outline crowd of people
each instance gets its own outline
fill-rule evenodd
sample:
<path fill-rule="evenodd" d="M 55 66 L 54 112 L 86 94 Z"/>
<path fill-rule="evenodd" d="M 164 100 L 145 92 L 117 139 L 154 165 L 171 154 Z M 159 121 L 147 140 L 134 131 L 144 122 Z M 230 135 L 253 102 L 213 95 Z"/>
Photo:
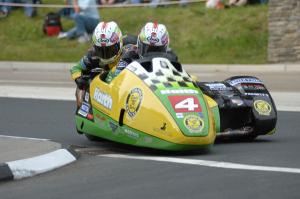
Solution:
<path fill-rule="evenodd" d="M 36 9 L 33 7 L 29 6 L 29 4 L 40 4 L 42 3 L 41 0 L 0 0 L 0 3 L 12 3 L 25 4 L 24 11 L 26 16 L 30 17 L 34 17 L 36 14 Z M 8 16 L 8 15 L 13 9 L 13 7 L 8 5 L 5 5 L 1 6 L 0 4 L 0 18 L 4 18 Z M 25 5 L 27 4 L 28 6 Z"/>

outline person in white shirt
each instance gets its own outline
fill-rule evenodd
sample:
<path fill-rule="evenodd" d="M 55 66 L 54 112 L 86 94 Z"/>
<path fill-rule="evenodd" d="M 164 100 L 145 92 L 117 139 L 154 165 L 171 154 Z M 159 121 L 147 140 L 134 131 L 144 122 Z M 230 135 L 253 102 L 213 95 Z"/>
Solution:
<path fill-rule="evenodd" d="M 72 17 L 74 19 L 75 23 L 75 27 L 70 30 L 66 32 L 61 32 L 58 36 L 59 39 L 66 38 L 70 39 L 74 39 L 77 38 L 79 43 L 83 43 L 87 42 L 91 39 L 90 38 L 89 34 L 92 34 L 95 28 L 98 24 L 100 22 L 100 18 L 97 7 L 96 0 L 73 0 L 73 4 L 75 13 Z"/>

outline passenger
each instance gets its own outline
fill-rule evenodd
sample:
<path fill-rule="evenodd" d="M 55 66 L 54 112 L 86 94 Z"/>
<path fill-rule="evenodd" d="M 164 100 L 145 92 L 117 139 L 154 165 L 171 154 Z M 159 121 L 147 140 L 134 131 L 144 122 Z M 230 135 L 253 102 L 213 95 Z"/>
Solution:
<path fill-rule="evenodd" d="M 136 44 L 128 44 L 123 47 L 122 56 L 122 60 L 126 62 L 126 66 L 119 66 L 117 67 L 113 76 L 117 76 L 125 67 L 133 61 L 142 58 L 147 54 L 154 53 L 165 53 L 177 60 L 177 56 L 173 53 L 169 47 L 169 34 L 165 25 L 151 22 L 147 22 L 141 30 L 137 38 L 137 40 Z M 134 39 L 130 38 L 131 42 Z"/>

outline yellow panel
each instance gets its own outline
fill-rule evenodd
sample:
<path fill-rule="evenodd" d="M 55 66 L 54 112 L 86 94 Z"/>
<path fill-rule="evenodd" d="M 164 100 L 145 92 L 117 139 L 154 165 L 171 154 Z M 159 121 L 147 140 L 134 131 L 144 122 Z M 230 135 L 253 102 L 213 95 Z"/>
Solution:
<path fill-rule="evenodd" d="M 210 97 L 206 95 L 204 95 L 205 100 L 210 108 L 212 108 L 216 106 L 218 106 L 217 102 Z"/>
<path fill-rule="evenodd" d="M 108 84 L 96 77 L 91 84 L 91 100 L 93 107 L 101 111 L 117 121 L 119 120 L 120 111 L 122 108 L 126 110 L 123 122 L 126 125 L 170 142 L 181 144 L 211 144 L 215 138 L 215 132 L 212 114 L 209 112 L 210 124 L 213 128 L 209 128 L 210 132 L 207 137 L 187 137 L 182 134 L 176 123 L 165 107 L 147 85 L 143 82 L 134 74 L 126 69 Z M 126 101 L 131 91 L 136 88 L 142 91 L 141 105 L 135 114 L 131 114 L 130 109 L 126 104 Z M 99 89 L 101 93 L 99 98 Z M 111 96 L 111 104 L 109 104 Z M 98 102 L 94 99 L 98 98 Z M 102 100 L 104 95 L 105 100 Z M 97 91 L 95 96 L 95 90 Z"/>

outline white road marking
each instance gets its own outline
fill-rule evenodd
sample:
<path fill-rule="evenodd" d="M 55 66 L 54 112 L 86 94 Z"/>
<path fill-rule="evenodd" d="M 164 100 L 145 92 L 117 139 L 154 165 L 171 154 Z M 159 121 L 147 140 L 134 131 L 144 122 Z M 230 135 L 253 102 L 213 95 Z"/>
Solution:
<path fill-rule="evenodd" d="M 59 81 L 48 81 L 32 80 L 0 80 L 0 83 L 3 84 L 15 84 L 20 85 L 27 84 L 44 85 L 67 85 L 65 84 L 70 85 L 74 85 L 74 83 L 70 81 L 71 82 Z"/>
<path fill-rule="evenodd" d="M 50 139 L 35 138 L 26 137 L 14 136 L 0 135 L 0 138 L 10 138 L 23 139 L 34 140 L 45 141 L 49 141 Z"/>
<path fill-rule="evenodd" d="M 0 96 L 3 97 L 17 98 L 36 99 L 57 100 L 75 101 L 75 88 L 64 88 L 60 87 L 60 88 L 51 87 L 47 87 L 27 86 L 0 86 Z"/>
<path fill-rule="evenodd" d="M 61 87 L 57 88 L 53 87 L 26 86 L 10 86 L 0 85 L 0 97 L 20 98 L 37 99 L 54 100 L 58 100 L 75 101 L 75 84 L 73 88 Z M 276 104 L 277 110 L 282 111 L 287 111 L 300 112 L 300 92 L 271 92 L 271 96 L 272 96 Z"/>
<path fill-rule="evenodd" d="M 163 162 L 167 162 L 183 164 L 195 165 L 202 166 L 218 168 L 231 169 L 243 170 L 264 171 L 280 172 L 289 173 L 295 173 L 300 174 L 300 169 L 298 168 L 277 167 L 267 166 L 249 165 L 245 164 L 241 164 L 226 162 L 217 161 L 201 160 L 196 159 L 174 158 L 166 157 L 144 156 L 135 156 L 116 154 L 107 154 L 103 155 L 98 155 L 102 157 L 117 158 L 129 159 L 144 160 L 149 160 Z"/>

